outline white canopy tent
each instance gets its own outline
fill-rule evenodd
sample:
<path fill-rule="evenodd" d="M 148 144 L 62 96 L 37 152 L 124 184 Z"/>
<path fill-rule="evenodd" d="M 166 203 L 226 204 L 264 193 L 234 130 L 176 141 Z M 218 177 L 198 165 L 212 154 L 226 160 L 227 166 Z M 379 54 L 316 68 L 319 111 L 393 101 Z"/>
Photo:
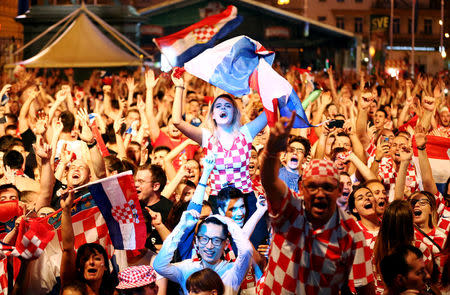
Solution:
<path fill-rule="evenodd" d="M 48 44 L 36 55 L 26 60 L 25 60 L 9 66 L 22 65 L 32 68 L 65 68 L 106 67 L 137 66 L 142 65 L 142 56 L 150 57 L 148 54 L 127 38 L 87 9 L 83 4 L 82 6 L 60 21 L 49 28 L 16 52 L 15 54 L 21 51 L 61 24 L 64 23 L 60 30 L 50 40 Z M 89 18 L 93 19 L 125 47 L 128 49 L 129 53 L 122 49 L 113 42 L 104 34 L 96 26 Z M 62 33 L 60 32 L 67 27 Z"/>

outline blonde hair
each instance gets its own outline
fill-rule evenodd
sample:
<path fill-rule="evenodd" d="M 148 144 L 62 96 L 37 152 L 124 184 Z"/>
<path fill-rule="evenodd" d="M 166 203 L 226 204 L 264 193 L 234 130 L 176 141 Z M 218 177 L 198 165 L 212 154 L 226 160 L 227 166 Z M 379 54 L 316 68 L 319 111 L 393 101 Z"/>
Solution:
<path fill-rule="evenodd" d="M 232 103 L 233 107 L 233 118 L 231 122 L 232 128 L 234 132 L 237 132 L 241 126 L 241 113 L 238 106 L 232 96 L 228 94 L 221 94 L 215 98 L 208 111 L 208 116 L 206 121 L 206 125 L 214 136 L 217 130 L 217 125 L 214 119 L 212 118 L 214 107 L 216 103 L 219 98 L 223 98 L 228 100 Z"/>

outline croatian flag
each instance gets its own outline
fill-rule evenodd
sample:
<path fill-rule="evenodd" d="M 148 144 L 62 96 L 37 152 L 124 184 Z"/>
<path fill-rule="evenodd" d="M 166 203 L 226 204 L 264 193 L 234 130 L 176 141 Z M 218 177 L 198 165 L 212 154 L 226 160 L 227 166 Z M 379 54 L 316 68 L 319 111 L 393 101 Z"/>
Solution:
<path fill-rule="evenodd" d="M 184 65 L 186 71 L 233 95 L 238 96 L 249 94 L 252 89 L 258 92 L 261 98 L 268 119 L 269 125 L 273 125 L 277 120 L 276 105 L 278 105 L 280 112 L 282 116 L 290 117 L 292 111 L 296 111 L 297 117 L 293 128 L 311 127 L 308 121 L 300 101 L 295 91 L 288 81 L 278 74 L 271 66 L 274 59 L 274 53 L 266 49 L 258 42 L 246 36 L 239 36 L 223 42 L 212 48 L 205 51 Z"/>
<path fill-rule="evenodd" d="M 131 171 L 127 171 L 122 173 L 108 177 L 86 185 L 87 186 L 106 222 L 112 243 L 115 249 L 128 250 L 140 249 L 144 248 L 147 234 L 147 230 L 134 183 L 133 175 Z"/>
<path fill-rule="evenodd" d="M 437 136 L 427 135 L 427 142 L 426 149 L 429 161 L 431 166 L 433 177 L 437 186 L 439 191 L 444 195 L 444 188 L 447 180 L 450 175 L 450 138 L 446 138 Z M 415 140 L 413 140 L 413 150 L 414 154 L 413 159 L 416 169 L 420 170 L 418 158 L 418 152 Z"/>
<path fill-rule="evenodd" d="M 103 246 L 107 253 L 109 258 L 111 258 L 114 251 L 106 223 L 90 192 L 74 200 L 71 211 L 72 221 L 72 225 L 74 233 L 74 247 L 76 251 L 81 245 L 87 243 L 97 243 Z M 57 234 L 57 237 L 62 248 L 61 219 L 62 209 L 60 209 L 46 217 L 46 221 L 53 227 Z"/>
<path fill-rule="evenodd" d="M 160 49 L 164 56 L 172 67 L 178 66 L 182 67 L 185 63 L 202 52 L 206 49 L 212 47 L 217 40 L 223 38 L 241 24 L 242 20 L 242 17 L 237 15 L 237 7 L 229 5 L 222 13 L 210 16 L 180 31 L 168 36 L 152 39 Z"/>

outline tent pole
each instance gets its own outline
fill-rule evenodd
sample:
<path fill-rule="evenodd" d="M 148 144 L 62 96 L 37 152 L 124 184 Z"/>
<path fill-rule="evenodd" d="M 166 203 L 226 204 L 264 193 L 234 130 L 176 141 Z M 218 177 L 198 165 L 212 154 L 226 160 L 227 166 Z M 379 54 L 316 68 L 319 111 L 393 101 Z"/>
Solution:
<path fill-rule="evenodd" d="M 56 34 L 52 36 L 52 37 L 44 46 L 41 50 L 42 50 L 46 49 L 49 45 L 53 43 L 53 42 L 62 31 L 70 24 L 77 14 L 73 14 L 71 18 L 63 25 L 61 27 Z"/>
<path fill-rule="evenodd" d="M 80 8 L 79 8 L 74 11 L 50 27 L 33 39 L 26 44 L 25 45 L 14 52 L 13 55 L 15 55 L 21 52 L 29 46 L 41 38 L 52 30 L 56 27 L 58 26 L 80 10 Z"/>
<path fill-rule="evenodd" d="M 133 42 L 119 32 L 114 28 L 105 22 L 100 18 L 96 15 L 84 7 L 84 11 L 106 30 L 108 31 L 107 27 L 108 28 L 117 35 L 116 37 L 114 34 L 110 33 L 112 35 L 117 39 L 121 38 L 138 51 L 145 56 L 149 58 L 151 58 L 151 57 L 148 53 L 143 50 Z"/>

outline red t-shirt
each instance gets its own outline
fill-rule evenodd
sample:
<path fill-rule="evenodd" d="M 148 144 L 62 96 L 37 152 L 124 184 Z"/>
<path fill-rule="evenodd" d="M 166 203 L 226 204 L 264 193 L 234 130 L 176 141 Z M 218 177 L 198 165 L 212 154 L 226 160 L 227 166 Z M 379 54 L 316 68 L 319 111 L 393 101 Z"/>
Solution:
<path fill-rule="evenodd" d="M 153 148 L 155 148 L 158 146 L 166 146 L 168 147 L 172 150 L 173 149 L 186 140 L 187 138 L 183 136 L 178 140 L 174 140 L 170 138 L 167 134 L 161 131 L 160 132 L 157 138 L 152 144 Z M 173 161 L 173 165 L 177 171 L 181 166 L 184 160 L 194 159 L 193 158 L 195 154 L 195 153 L 199 147 L 199 146 L 192 145 L 188 145 Z"/>

